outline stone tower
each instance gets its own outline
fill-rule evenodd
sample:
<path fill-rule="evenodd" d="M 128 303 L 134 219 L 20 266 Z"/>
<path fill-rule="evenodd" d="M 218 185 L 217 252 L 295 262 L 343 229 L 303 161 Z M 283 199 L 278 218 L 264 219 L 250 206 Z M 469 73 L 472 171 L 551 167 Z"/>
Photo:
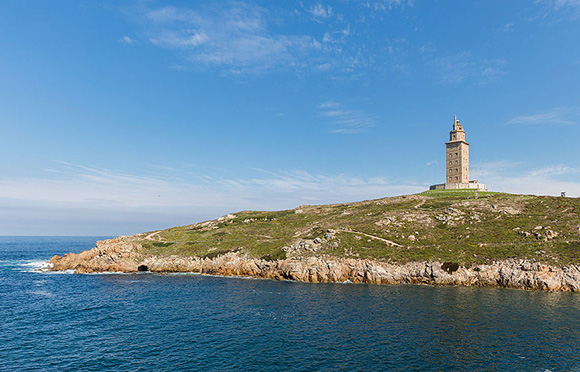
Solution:
<path fill-rule="evenodd" d="M 450 137 L 449 142 L 446 142 L 446 188 L 465 188 L 460 185 L 451 185 L 454 184 L 469 184 L 469 143 L 466 142 L 465 137 L 465 131 L 456 116 L 454 116 L 454 120 L 453 129 L 450 133 Z"/>
<path fill-rule="evenodd" d="M 469 180 L 469 143 L 466 142 L 465 131 L 456 116 L 454 116 L 453 130 L 450 133 L 449 142 L 446 142 L 446 176 L 445 183 L 430 186 L 430 190 L 463 189 L 479 190 L 483 191 L 487 190 L 486 185 L 478 183 L 478 180 Z"/>

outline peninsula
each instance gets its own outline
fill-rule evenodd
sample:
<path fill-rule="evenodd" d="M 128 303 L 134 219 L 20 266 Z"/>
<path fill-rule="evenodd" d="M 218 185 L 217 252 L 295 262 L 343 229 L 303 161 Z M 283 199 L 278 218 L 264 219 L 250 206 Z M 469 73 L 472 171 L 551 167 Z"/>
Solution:
<path fill-rule="evenodd" d="M 77 254 L 72 253 L 51 258 L 52 270 L 73 270 L 78 273 L 103 272 L 191 272 L 224 275 L 232 275 L 314 282 L 415 283 L 438 285 L 472 285 L 560 291 L 580 291 L 580 199 L 572 198 L 522 195 L 488 192 L 485 185 L 469 179 L 469 145 L 466 141 L 465 130 L 455 115 L 449 141 L 446 145 L 446 183 L 432 186 L 429 191 L 417 194 L 352 203 L 301 207 L 276 212 L 243 211 L 200 223 L 98 242 L 95 249 Z"/>
<path fill-rule="evenodd" d="M 215 220 L 98 242 L 93 250 L 52 257 L 52 270 L 73 270 L 78 273 L 107 272 L 188 272 L 314 282 L 343 282 L 391 284 L 398 283 L 418 283 L 436 285 L 464 285 L 491 286 L 537 290 L 580 291 L 580 199 L 559 197 L 519 195 L 471 190 L 431 190 L 419 194 L 342 204 L 307 206 L 281 211 L 244 211 L 226 215 Z"/>

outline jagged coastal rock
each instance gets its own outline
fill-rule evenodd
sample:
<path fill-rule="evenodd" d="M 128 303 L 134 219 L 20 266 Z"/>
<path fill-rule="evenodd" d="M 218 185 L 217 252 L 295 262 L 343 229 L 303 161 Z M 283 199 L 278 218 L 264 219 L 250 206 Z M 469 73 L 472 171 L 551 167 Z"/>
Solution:
<path fill-rule="evenodd" d="M 187 272 L 313 282 L 341 282 L 389 284 L 400 283 L 417 283 L 435 285 L 489 286 L 535 290 L 566 291 L 580 291 L 580 199 L 485 192 L 479 190 L 463 191 L 434 190 L 418 194 L 349 203 L 313 206 L 305 205 L 285 211 L 241 211 L 209 221 L 97 242 L 96 248 L 77 254 L 72 253 L 51 258 L 52 270 L 72 270 L 78 273 L 107 272 Z"/>
<path fill-rule="evenodd" d="M 163 272 L 187 272 L 229 276 L 242 276 L 318 283 L 325 282 L 342 282 L 386 284 L 411 283 L 434 285 L 455 285 L 500 287 L 533 290 L 566 291 L 580 292 L 580 268 L 577 264 L 560 267 L 550 266 L 524 259 L 508 259 L 466 268 L 449 262 L 412 262 L 404 264 L 396 264 L 361 258 L 313 257 L 291 258 L 273 260 L 257 259 L 240 252 L 230 252 L 210 258 L 193 257 L 173 255 L 167 256 L 146 255 L 141 245 L 132 237 L 120 237 L 114 239 L 97 242 L 96 247 L 78 254 L 70 253 L 61 257 L 57 255 L 51 259 L 52 271 L 73 270 L 77 273 L 110 272 L 118 272 L 131 273 L 139 271 Z"/>

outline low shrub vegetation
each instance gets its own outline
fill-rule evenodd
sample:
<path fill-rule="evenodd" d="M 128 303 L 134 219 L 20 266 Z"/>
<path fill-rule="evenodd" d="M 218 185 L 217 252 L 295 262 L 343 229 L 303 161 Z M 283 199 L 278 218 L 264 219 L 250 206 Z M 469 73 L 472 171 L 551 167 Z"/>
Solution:
<path fill-rule="evenodd" d="M 313 256 L 366 258 L 400 263 L 426 260 L 453 263 L 448 269 L 454 271 L 455 264 L 462 267 L 511 258 L 524 258 L 557 265 L 580 264 L 580 200 L 576 198 L 522 195 L 466 190 L 431 190 L 419 194 L 342 204 L 314 206 L 301 206 L 295 209 L 280 211 L 242 211 L 211 221 L 159 231 L 141 241 L 143 248 L 149 253 L 160 255 L 181 255 L 213 258 L 233 251 L 268 260 Z"/>

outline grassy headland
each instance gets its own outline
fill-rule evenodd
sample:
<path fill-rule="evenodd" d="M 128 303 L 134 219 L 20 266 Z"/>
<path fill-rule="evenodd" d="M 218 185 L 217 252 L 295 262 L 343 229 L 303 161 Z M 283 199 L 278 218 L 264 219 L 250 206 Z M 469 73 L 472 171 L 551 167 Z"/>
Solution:
<path fill-rule="evenodd" d="M 524 258 L 558 266 L 580 262 L 580 199 L 544 196 L 518 195 L 504 193 L 444 190 L 440 191 L 428 191 L 418 194 L 351 203 L 313 206 L 301 206 L 294 209 L 281 211 L 242 211 L 211 221 L 142 234 L 141 242 L 145 253 L 163 256 L 170 255 L 195 256 L 212 258 L 233 251 L 243 252 L 252 257 L 267 259 L 316 256 L 366 258 L 397 263 L 416 261 L 454 262 L 466 267 L 511 258 Z"/>

